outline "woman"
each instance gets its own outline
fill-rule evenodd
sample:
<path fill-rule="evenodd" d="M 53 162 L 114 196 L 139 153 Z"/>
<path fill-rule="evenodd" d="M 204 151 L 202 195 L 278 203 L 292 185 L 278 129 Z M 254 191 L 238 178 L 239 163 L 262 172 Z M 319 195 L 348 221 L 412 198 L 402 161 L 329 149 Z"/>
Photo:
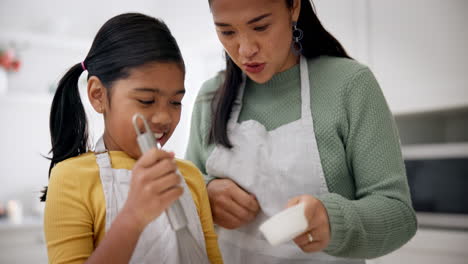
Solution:
<path fill-rule="evenodd" d="M 409 240 L 415 233 L 417 225 L 410 198 L 396 127 L 380 87 L 369 69 L 350 58 L 338 41 L 325 30 L 314 13 L 312 3 L 306 0 L 209 0 L 210 6 L 218 36 L 226 51 L 226 71 L 205 83 L 199 93 L 193 113 L 191 133 L 186 157 L 197 165 L 204 173 L 214 221 L 218 226 L 219 244 L 225 263 L 363 263 L 363 259 L 378 257 L 397 249 Z M 259 225 L 276 213 L 299 202 L 305 203 L 305 214 L 309 223 L 307 231 L 290 242 L 277 247 L 270 246 L 258 231 Z"/>

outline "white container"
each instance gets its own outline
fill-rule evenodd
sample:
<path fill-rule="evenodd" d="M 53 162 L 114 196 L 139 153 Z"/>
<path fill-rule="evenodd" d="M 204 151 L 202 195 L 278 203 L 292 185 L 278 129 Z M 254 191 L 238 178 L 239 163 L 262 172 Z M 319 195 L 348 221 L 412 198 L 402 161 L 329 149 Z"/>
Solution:
<path fill-rule="evenodd" d="M 18 200 L 9 200 L 7 204 L 7 215 L 10 222 L 17 224 L 21 223 L 23 219 L 23 207 L 20 201 Z"/>
<path fill-rule="evenodd" d="M 273 216 L 263 223 L 259 228 L 269 243 L 274 246 L 287 242 L 293 239 L 306 231 L 308 226 L 308 222 L 305 213 L 305 203 L 300 203 L 296 205 L 286 209 Z"/>

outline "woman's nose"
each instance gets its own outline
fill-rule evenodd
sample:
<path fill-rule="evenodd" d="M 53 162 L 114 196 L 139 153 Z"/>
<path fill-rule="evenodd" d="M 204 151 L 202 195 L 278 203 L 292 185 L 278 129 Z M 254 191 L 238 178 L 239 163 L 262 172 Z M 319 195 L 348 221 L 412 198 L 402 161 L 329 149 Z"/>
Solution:
<path fill-rule="evenodd" d="M 255 41 L 251 39 L 247 36 L 244 36 L 240 38 L 239 43 L 239 55 L 243 58 L 250 59 L 254 57 L 257 54 L 258 50 L 258 46 Z"/>

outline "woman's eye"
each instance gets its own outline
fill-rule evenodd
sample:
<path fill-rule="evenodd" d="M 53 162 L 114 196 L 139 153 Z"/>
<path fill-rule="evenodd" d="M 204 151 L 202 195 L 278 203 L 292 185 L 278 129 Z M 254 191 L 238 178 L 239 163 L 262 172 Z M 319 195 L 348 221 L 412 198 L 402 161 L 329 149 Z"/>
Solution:
<path fill-rule="evenodd" d="M 142 100 L 138 99 L 138 101 L 142 104 L 146 105 L 150 105 L 154 103 L 156 101 L 154 100 Z"/>
<path fill-rule="evenodd" d="M 265 25 L 263 26 L 255 27 L 254 30 L 259 31 L 265 31 L 269 26 L 270 25 Z"/>

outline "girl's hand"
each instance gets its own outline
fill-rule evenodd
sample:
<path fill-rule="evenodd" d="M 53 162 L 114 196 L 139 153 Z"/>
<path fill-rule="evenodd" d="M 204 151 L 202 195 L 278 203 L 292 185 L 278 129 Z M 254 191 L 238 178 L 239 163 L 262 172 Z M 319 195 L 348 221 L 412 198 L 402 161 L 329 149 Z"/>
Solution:
<path fill-rule="evenodd" d="M 212 211 L 214 223 L 228 229 L 235 229 L 253 220 L 256 216 L 260 209 L 259 205 L 255 197 L 242 189 L 236 183 L 229 179 L 214 179 L 207 186 L 207 188 L 210 204 Z"/>
<path fill-rule="evenodd" d="M 305 204 L 305 215 L 307 219 L 308 223 L 307 231 L 295 238 L 294 241 L 303 251 L 308 253 L 321 251 L 327 247 L 330 241 L 331 236 L 329 218 L 326 210 L 324 206 L 321 201 L 312 196 L 308 195 L 303 195 L 291 199 L 288 203 L 287 208 L 302 202 Z M 313 238 L 311 243 L 310 238 Z"/>
<path fill-rule="evenodd" d="M 166 209 L 177 199 L 183 194 L 183 188 L 179 185 L 181 182 L 180 176 L 176 173 L 177 168 L 174 158 L 174 153 L 168 152 L 154 148 L 142 155 L 133 168 L 129 192 L 127 200 L 121 213 L 130 218 L 141 231 L 153 220 L 162 214 L 162 212 Z"/>

